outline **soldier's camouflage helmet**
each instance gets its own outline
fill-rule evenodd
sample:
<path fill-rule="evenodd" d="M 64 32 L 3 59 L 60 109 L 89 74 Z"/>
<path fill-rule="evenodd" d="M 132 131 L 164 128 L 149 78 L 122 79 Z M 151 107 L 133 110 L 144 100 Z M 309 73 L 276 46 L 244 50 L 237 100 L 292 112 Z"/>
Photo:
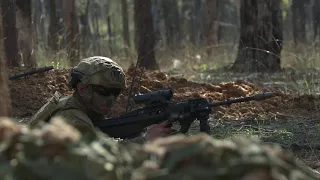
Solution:
<path fill-rule="evenodd" d="M 118 88 L 122 89 L 126 88 L 126 84 L 125 75 L 123 69 L 115 62 L 109 58 L 101 56 L 92 56 L 94 57 L 89 57 L 81 60 L 76 66 L 71 69 L 69 76 L 69 85 L 71 88 L 75 88 L 77 83 L 80 82 L 87 84 L 100 85 L 106 88 Z"/>

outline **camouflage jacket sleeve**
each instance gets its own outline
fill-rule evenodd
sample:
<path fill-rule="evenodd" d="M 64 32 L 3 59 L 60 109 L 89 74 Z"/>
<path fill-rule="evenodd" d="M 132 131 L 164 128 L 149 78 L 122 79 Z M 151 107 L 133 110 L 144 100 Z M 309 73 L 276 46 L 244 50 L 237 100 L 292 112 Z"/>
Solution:
<path fill-rule="evenodd" d="M 91 133 L 95 131 L 90 119 L 88 118 L 86 114 L 82 114 L 76 110 L 66 110 L 56 113 L 55 117 L 60 117 L 70 124 L 76 128 L 82 133 Z"/>

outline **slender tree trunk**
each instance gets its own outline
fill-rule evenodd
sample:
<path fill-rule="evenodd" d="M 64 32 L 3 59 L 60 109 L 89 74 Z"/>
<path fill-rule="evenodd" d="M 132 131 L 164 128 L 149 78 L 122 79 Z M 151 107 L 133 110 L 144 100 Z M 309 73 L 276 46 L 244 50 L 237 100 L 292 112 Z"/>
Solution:
<path fill-rule="evenodd" d="M 69 61 L 71 66 L 75 66 L 78 62 L 80 58 L 80 52 L 79 33 L 79 27 L 76 14 L 75 4 L 75 0 L 67 0 L 69 1 L 64 1 L 66 9 L 65 16 L 66 14 L 65 20 L 66 18 L 67 40 L 67 53 Z"/>
<path fill-rule="evenodd" d="M 91 39 L 92 36 L 90 30 L 88 17 L 90 2 L 90 0 L 87 0 L 86 7 L 86 8 L 85 12 L 80 15 L 81 31 L 81 50 L 82 56 L 87 56 L 87 52 L 89 48 L 89 43 Z"/>
<path fill-rule="evenodd" d="M 108 40 L 108 45 L 111 57 L 112 55 L 113 57 L 113 51 L 114 53 L 113 46 L 114 48 L 114 43 L 113 39 L 114 39 L 111 22 L 110 8 L 108 3 L 107 3 L 104 8 L 107 12 L 106 19 L 107 24 Z"/>
<path fill-rule="evenodd" d="M 94 52 L 99 54 L 100 56 L 101 54 L 100 37 L 100 30 L 99 19 L 101 18 L 102 14 L 101 8 L 99 4 L 96 2 L 92 2 L 91 4 L 90 11 L 92 12 L 91 15 L 91 21 L 93 28 L 93 43 Z"/>
<path fill-rule="evenodd" d="M 21 28 L 18 29 L 19 33 L 18 40 L 19 38 L 19 48 L 22 53 L 23 62 L 26 67 L 36 67 L 37 65 L 34 53 L 35 44 L 34 39 L 34 35 L 33 31 L 34 31 L 33 27 L 32 18 L 32 0 L 16 0 L 16 4 L 19 9 L 21 13 L 21 20 L 20 25 L 21 23 Z"/>
<path fill-rule="evenodd" d="M 50 0 L 50 22 L 49 27 L 48 40 L 48 44 L 52 51 L 57 51 L 60 49 L 59 36 L 59 20 L 58 16 L 56 12 L 56 5 L 55 0 Z"/>
<path fill-rule="evenodd" d="M 320 30 L 320 2 L 319 0 L 315 0 L 313 6 L 313 19 L 314 35 L 314 39 L 318 39 L 318 37 Z"/>
<path fill-rule="evenodd" d="M 294 43 L 297 44 L 301 43 L 305 43 L 307 42 L 306 37 L 306 17 L 305 4 L 305 0 L 292 0 L 292 7 L 291 5 L 292 11 L 292 15 L 293 29 L 293 33 Z"/>
<path fill-rule="evenodd" d="M 4 48 L 6 56 L 7 63 L 9 67 L 19 67 L 21 61 L 20 57 L 18 53 L 19 52 L 18 45 L 18 35 L 16 27 L 16 4 L 15 0 L 1 0 L 1 11 L 6 13 L 2 13 L 3 36 L 4 40 Z"/>
<path fill-rule="evenodd" d="M 159 66 L 156 61 L 155 56 L 154 47 L 155 49 L 155 33 L 154 33 L 152 17 L 151 10 L 151 4 L 150 0 L 135 0 L 134 3 L 136 20 L 136 24 L 138 44 L 138 52 L 139 66 L 142 67 L 142 66 L 150 70 L 155 70 L 159 69 Z"/>
<path fill-rule="evenodd" d="M 3 43 L 4 32 L 3 29 L 2 19 L 0 18 L 0 62 L 0 85 L 1 89 L 0 94 L 0 116 L 3 117 L 11 117 L 12 115 L 12 106 L 10 96 L 10 91 L 8 85 L 8 78 L 6 58 L 3 52 L 4 52 Z M 3 11 L 1 11 L 1 14 L 3 14 Z"/>
<path fill-rule="evenodd" d="M 168 45 L 170 49 L 174 49 L 178 47 L 179 42 L 180 38 L 179 39 L 180 27 L 179 17 L 180 15 L 178 9 L 178 5 L 177 1 L 163 0 L 162 1 L 163 12 L 165 24 L 166 39 L 167 45 Z"/>
<path fill-rule="evenodd" d="M 236 60 L 233 66 L 233 71 L 246 72 L 268 72 L 277 71 L 281 69 L 280 64 L 280 55 L 282 48 L 283 39 L 282 26 L 282 13 L 280 10 L 280 2 L 277 0 L 271 0 L 267 1 L 263 0 L 241 0 L 241 31 L 239 44 L 238 55 Z"/>
<path fill-rule="evenodd" d="M 222 3 L 218 0 L 206 0 L 205 11 L 205 31 L 204 29 L 205 36 L 206 46 L 208 56 L 211 56 L 212 52 L 214 49 L 214 47 L 213 46 L 218 44 L 218 40 L 219 22 L 219 11 L 220 3 Z"/>
<path fill-rule="evenodd" d="M 131 44 L 130 41 L 129 27 L 128 12 L 128 5 L 127 0 L 121 0 L 122 10 L 122 19 L 123 31 L 124 45 L 127 53 L 127 48 L 128 50 L 131 46 L 129 45 Z"/>

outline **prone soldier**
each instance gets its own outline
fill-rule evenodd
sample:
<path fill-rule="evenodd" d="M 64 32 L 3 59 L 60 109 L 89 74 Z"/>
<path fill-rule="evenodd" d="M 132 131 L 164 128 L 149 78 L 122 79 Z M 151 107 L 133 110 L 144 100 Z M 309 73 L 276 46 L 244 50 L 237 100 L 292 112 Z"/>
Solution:
<path fill-rule="evenodd" d="M 95 128 L 93 124 L 94 121 L 108 120 L 104 116 L 109 113 L 111 108 L 120 94 L 126 87 L 125 75 L 123 69 L 115 62 L 107 57 L 97 56 L 93 56 L 82 60 L 74 67 L 70 70 L 68 86 L 74 90 L 73 95 L 62 97 L 60 93 L 56 92 L 52 98 L 31 118 L 30 125 L 34 126 L 40 122 L 49 122 L 54 117 L 60 116 L 69 123 L 71 124 L 83 133 L 94 132 Z M 143 143 L 146 141 L 152 140 L 158 137 L 163 137 L 169 135 L 171 132 L 171 128 L 167 127 L 168 123 L 166 120 L 163 123 L 152 125 L 144 135 L 135 138 L 122 140 L 122 142 L 130 142 Z"/>

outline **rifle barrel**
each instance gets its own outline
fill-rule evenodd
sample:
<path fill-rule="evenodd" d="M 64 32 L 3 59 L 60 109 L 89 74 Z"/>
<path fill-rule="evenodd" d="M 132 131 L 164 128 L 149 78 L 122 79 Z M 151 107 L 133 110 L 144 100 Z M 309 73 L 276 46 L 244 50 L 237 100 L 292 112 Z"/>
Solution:
<path fill-rule="evenodd" d="M 14 80 L 25 76 L 32 75 L 36 73 L 38 73 L 48 71 L 54 69 L 54 67 L 52 66 L 47 66 L 49 67 L 44 67 L 38 68 L 34 70 L 23 73 L 17 75 L 13 75 L 8 78 L 10 80 Z"/>
<path fill-rule="evenodd" d="M 234 103 L 244 102 L 251 101 L 256 100 L 254 101 L 259 101 L 269 98 L 273 97 L 276 95 L 272 92 L 267 92 L 259 94 L 258 94 L 251 96 L 240 98 L 233 99 L 224 101 L 221 101 L 209 104 L 210 107 L 214 107 L 224 105 L 230 105 Z"/>

